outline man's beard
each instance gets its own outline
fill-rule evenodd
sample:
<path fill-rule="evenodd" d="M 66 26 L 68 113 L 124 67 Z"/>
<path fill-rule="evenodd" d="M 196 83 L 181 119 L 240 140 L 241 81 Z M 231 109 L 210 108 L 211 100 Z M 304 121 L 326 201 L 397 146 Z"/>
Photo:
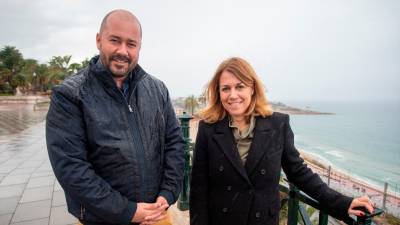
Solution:
<path fill-rule="evenodd" d="M 118 54 L 114 54 L 109 57 L 108 60 L 105 60 L 107 69 L 110 71 L 113 77 L 119 78 L 127 76 L 132 70 L 135 67 L 136 63 L 134 64 L 132 64 L 132 59 L 126 56 L 125 56 Z M 121 61 L 127 63 L 127 67 L 121 68 L 122 69 L 114 68 L 112 66 L 112 61 L 121 62 Z"/>

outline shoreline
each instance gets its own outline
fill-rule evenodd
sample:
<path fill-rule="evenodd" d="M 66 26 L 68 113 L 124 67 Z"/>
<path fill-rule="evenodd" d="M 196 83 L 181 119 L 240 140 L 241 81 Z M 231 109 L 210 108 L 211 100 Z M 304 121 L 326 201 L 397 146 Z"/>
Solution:
<path fill-rule="evenodd" d="M 303 108 L 292 107 L 280 102 L 270 102 L 270 104 L 273 109 L 273 111 L 284 113 L 291 115 L 335 115 L 334 113 L 326 112 L 321 112 L 312 110 L 308 108 L 303 109 Z"/>
<path fill-rule="evenodd" d="M 382 185 L 382 190 L 376 185 L 370 183 L 354 176 L 348 173 L 337 168 L 331 167 L 330 178 L 330 187 L 343 193 L 354 197 L 359 196 L 368 195 L 371 199 L 378 207 L 383 208 L 383 201 L 384 189 Z M 318 159 L 318 157 L 306 152 L 303 150 L 299 150 L 301 156 L 304 160 L 308 167 L 316 173 L 326 182 L 328 178 L 328 169 L 330 166 Z M 399 193 L 394 192 L 388 189 L 386 195 L 386 211 L 396 216 L 400 216 L 400 198 Z"/>

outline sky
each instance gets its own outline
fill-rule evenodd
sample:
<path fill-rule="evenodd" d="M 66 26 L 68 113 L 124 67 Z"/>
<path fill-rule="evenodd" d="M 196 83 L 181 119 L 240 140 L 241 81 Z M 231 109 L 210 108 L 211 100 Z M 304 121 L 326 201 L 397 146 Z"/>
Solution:
<path fill-rule="evenodd" d="M 226 58 L 236 56 L 246 59 L 254 68 L 266 87 L 268 98 L 273 101 L 390 101 L 400 104 L 400 0 L 341 0 L 329 1 L 309 0 L 277 1 L 263 0 L 229 1 L 207 0 L 136 1 L 64 0 L 6 1 L 0 0 L 0 48 L 9 45 L 17 47 L 23 54 L 24 58 L 34 58 L 43 63 L 48 62 L 52 56 L 72 55 L 72 62 L 79 62 L 86 58 L 90 58 L 99 53 L 94 42 L 103 16 L 113 9 L 127 9 L 138 17 L 143 27 L 143 39 L 139 64 L 149 73 L 164 81 L 169 89 L 171 96 L 176 97 L 201 94 L 219 64 Z"/>

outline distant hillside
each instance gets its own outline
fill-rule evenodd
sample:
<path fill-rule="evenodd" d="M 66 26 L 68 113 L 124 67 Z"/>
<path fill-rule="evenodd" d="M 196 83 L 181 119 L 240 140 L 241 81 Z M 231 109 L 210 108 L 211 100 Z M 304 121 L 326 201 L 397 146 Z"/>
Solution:
<path fill-rule="evenodd" d="M 284 104 L 285 103 L 279 102 L 272 102 L 270 103 L 274 112 L 280 112 L 292 115 L 331 115 L 334 113 L 324 112 L 320 112 L 316 111 L 306 108 L 305 109 L 292 107 Z M 189 111 L 185 109 L 185 98 L 183 97 L 173 98 L 172 101 L 175 108 L 176 109 L 180 108 L 178 109 L 185 111 Z M 205 107 L 206 106 L 199 103 L 200 104 L 196 107 L 195 114 L 201 109 Z"/>
<path fill-rule="evenodd" d="M 271 102 L 271 105 L 273 109 L 274 110 L 272 111 L 285 113 L 293 115 L 333 115 L 333 113 L 323 112 L 314 111 L 306 108 L 307 109 L 302 109 L 289 106 L 286 105 L 280 102 Z"/>

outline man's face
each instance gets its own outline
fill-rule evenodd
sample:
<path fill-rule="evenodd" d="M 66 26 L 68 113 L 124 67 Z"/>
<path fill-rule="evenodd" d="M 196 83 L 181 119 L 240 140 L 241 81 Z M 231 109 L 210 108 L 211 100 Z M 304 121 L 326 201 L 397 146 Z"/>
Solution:
<path fill-rule="evenodd" d="M 141 44 L 141 32 L 139 24 L 133 20 L 124 18 L 124 19 L 110 15 L 102 31 L 96 35 L 96 41 L 97 47 L 99 50 L 102 62 L 112 73 L 114 77 L 124 77 L 137 65 L 138 61 Z"/>

